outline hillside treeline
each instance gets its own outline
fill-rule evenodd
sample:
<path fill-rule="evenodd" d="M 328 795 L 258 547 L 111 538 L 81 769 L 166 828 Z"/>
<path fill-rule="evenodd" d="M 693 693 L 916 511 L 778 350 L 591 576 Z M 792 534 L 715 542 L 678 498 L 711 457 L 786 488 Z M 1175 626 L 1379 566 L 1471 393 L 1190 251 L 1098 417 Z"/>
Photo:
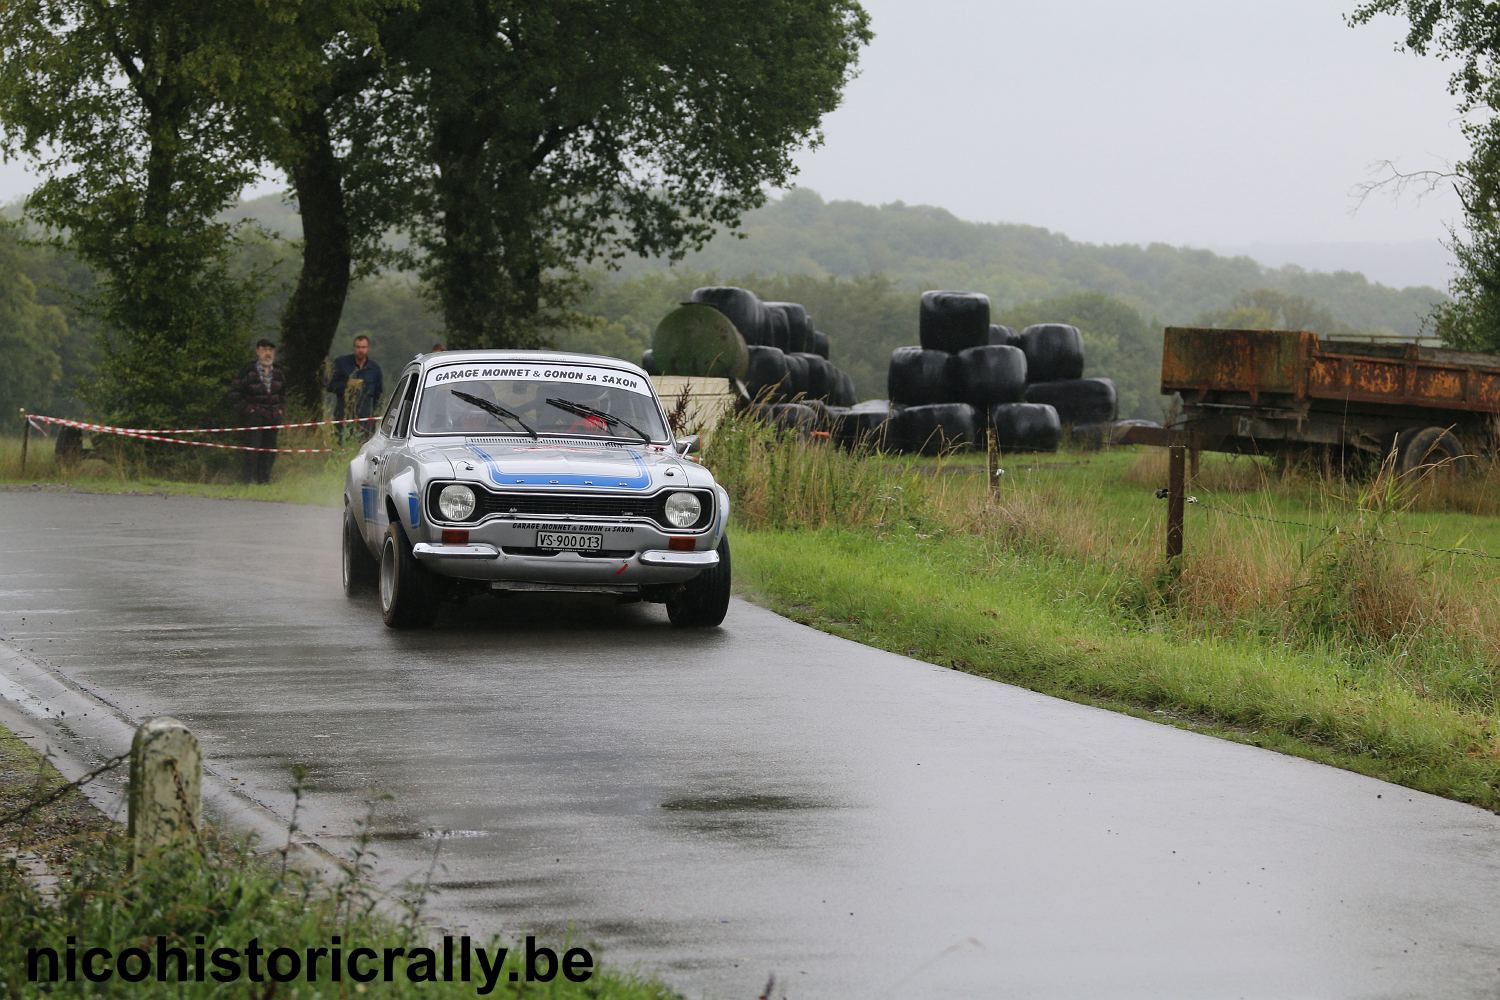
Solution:
<path fill-rule="evenodd" d="M 833 359 L 853 375 L 860 398 L 883 398 L 890 351 L 917 342 L 918 293 L 932 287 L 988 293 L 995 321 L 1017 328 L 1042 320 L 1070 323 L 1085 331 L 1089 375 L 1105 374 L 1118 382 L 1122 416 L 1159 417 L 1162 408 L 1157 390 L 1162 326 L 1176 324 L 1310 328 L 1322 333 L 1358 332 L 1415 335 L 1442 293 L 1430 288 L 1390 289 L 1351 273 L 1324 274 L 1262 267 L 1251 260 L 1165 246 L 1093 246 L 1033 227 L 965 222 L 937 208 L 824 201 L 812 191 L 796 191 L 746 215 L 741 238 L 725 233 L 679 264 L 632 258 L 618 272 L 586 271 L 572 321 L 555 335 L 556 347 L 639 359 L 659 318 L 701 285 L 734 284 L 754 289 L 763 299 L 802 302 L 831 339 Z M 7 363 L 0 378 L 0 412 L 15 414 L 17 407 L 67 415 L 82 414 L 81 385 L 96 376 L 97 332 L 84 308 L 93 280 L 87 268 L 61 250 L 25 244 L 16 229 L 0 230 L 0 337 Z M 331 353 L 346 353 L 353 335 L 368 334 L 375 358 L 392 367 L 443 338 L 441 315 L 412 276 L 384 271 L 353 286 Z M 264 288 L 254 316 L 255 334 L 275 337 L 277 322 L 296 275 L 297 216 L 277 195 L 245 203 L 234 215 L 256 221 L 265 233 L 249 232 L 240 240 L 235 267 Z"/>

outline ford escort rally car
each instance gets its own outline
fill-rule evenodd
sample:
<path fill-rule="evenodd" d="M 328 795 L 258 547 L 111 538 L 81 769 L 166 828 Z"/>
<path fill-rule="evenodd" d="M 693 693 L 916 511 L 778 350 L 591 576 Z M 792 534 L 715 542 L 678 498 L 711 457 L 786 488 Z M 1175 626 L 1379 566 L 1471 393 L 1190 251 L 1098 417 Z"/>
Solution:
<path fill-rule="evenodd" d="M 674 626 L 717 627 L 726 615 L 730 593 L 729 498 L 707 469 L 686 457 L 694 442 L 672 438 L 660 400 L 644 371 L 628 362 L 603 357 L 535 351 L 451 351 L 419 356 L 403 369 L 378 426 L 350 463 L 344 490 L 342 577 L 346 594 L 376 589 L 385 624 L 397 629 L 432 625 L 441 603 L 479 590 L 592 592 L 663 603 Z"/>

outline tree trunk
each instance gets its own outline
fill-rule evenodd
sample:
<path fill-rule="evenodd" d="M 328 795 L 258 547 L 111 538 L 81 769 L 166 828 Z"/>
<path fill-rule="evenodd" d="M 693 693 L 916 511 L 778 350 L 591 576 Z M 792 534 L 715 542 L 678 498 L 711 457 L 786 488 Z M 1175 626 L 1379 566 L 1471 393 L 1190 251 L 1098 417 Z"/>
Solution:
<path fill-rule="evenodd" d="M 296 287 L 285 305 L 281 322 L 283 355 L 291 398 L 320 413 L 325 385 L 320 371 L 336 334 L 351 281 L 352 267 L 352 238 L 345 205 L 341 165 L 334 152 L 328 118 L 323 108 L 305 113 L 293 129 L 303 154 L 289 169 L 299 207 L 303 229 L 302 264 Z"/>

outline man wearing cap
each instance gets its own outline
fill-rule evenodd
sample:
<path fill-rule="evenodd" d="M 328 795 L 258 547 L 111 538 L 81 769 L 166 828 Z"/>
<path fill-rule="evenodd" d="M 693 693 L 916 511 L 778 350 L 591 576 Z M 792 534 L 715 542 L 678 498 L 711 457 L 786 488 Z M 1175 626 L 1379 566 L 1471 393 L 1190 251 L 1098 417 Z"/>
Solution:
<path fill-rule="evenodd" d="M 334 394 L 334 419 L 339 420 L 346 418 L 346 400 L 349 417 L 367 418 L 372 416 L 383 391 L 383 376 L 379 365 L 369 357 L 369 337 L 363 334 L 353 337 L 353 353 L 335 358 L 331 378 L 326 388 Z M 357 425 L 361 439 L 368 437 L 374 421 L 367 421 Z M 343 440 L 345 424 L 336 424 L 339 441 Z"/>
<path fill-rule="evenodd" d="M 285 418 L 286 382 L 284 370 L 275 363 L 275 344 L 263 337 L 255 346 L 257 358 L 239 373 L 231 383 L 229 394 L 236 415 L 242 426 L 249 428 L 244 435 L 244 444 L 252 448 L 269 450 L 245 451 L 242 478 L 246 483 L 268 483 L 276 454 L 278 430 L 264 425 L 280 424 Z"/>

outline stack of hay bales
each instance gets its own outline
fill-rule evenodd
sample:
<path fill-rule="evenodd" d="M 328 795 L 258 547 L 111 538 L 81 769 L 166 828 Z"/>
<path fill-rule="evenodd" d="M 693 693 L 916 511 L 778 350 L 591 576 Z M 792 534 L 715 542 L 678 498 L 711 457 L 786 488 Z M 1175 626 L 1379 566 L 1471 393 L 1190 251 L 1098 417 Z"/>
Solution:
<path fill-rule="evenodd" d="M 972 292 L 930 291 L 922 294 L 919 317 L 919 346 L 897 348 L 892 354 L 889 370 L 890 425 L 885 432 L 887 444 L 894 450 L 934 454 L 944 449 L 982 444 L 987 431 L 994 430 L 1002 450 L 1055 450 L 1060 433 L 1057 415 L 1050 407 L 1024 402 L 1029 363 L 1012 330 L 990 322 L 989 297 Z"/>
<path fill-rule="evenodd" d="M 1026 403 L 1053 406 L 1063 427 L 1077 434 L 1097 433 L 1100 425 L 1110 425 L 1116 419 L 1118 407 L 1116 387 L 1110 378 L 1083 378 L 1084 358 L 1082 336 L 1075 326 L 1057 323 L 1043 323 L 1026 327 L 1019 336 L 1019 345 L 1027 360 Z"/>
<path fill-rule="evenodd" d="M 806 431 L 830 430 L 834 412 L 855 402 L 855 387 L 850 375 L 829 361 L 830 337 L 816 328 L 806 309 L 799 303 L 761 301 L 753 291 L 731 286 L 700 287 L 691 294 L 689 305 L 716 310 L 738 331 L 746 346 L 746 366 L 742 377 L 747 391 L 768 420 L 780 426 Z M 643 361 L 643 367 L 660 369 L 660 374 L 668 374 L 653 341 L 653 349 Z"/>

